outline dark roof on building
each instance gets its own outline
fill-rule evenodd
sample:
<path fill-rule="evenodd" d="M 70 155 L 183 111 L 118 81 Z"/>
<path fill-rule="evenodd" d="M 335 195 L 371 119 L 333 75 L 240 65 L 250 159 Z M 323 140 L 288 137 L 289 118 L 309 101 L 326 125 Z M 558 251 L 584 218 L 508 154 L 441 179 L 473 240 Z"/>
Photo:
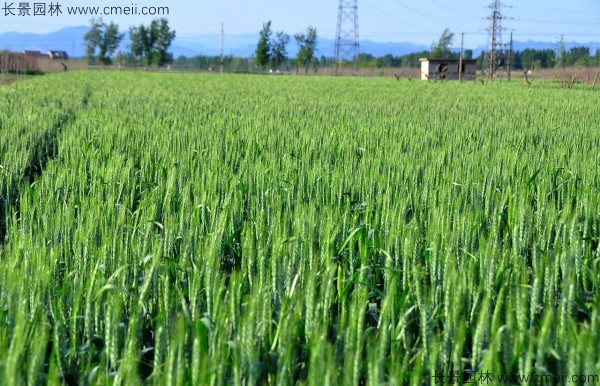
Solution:
<path fill-rule="evenodd" d="M 53 50 L 49 51 L 49 56 L 53 59 L 68 59 L 69 57 L 66 51 L 60 51 Z"/>

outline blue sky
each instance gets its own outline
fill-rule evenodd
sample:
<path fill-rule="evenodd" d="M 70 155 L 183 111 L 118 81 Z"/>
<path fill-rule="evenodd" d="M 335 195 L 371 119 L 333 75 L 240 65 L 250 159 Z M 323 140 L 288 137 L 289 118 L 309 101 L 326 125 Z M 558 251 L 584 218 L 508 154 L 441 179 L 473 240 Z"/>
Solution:
<path fill-rule="evenodd" d="M 183 0 L 91 1 L 57 0 L 64 10 L 67 6 L 149 6 L 168 6 L 170 10 L 169 21 L 180 37 L 219 35 L 222 21 L 225 25 L 226 35 L 257 33 L 264 21 L 271 20 L 275 31 L 282 30 L 291 34 L 305 30 L 308 25 L 316 27 L 320 36 L 333 38 L 335 34 L 338 0 L 306 0 L 225 0 L 197 1 Z M 484 18 L 491 12 L 486 7 L 492 0 L 358 0 L 360 38 L 376 41 L 410 42 L 428 44 L 437 39 L 445 28 L 449 28 L 458 36 L 465 31 L 465 46 L 486 45 L 487 37 L 485 30 L 488 23 Z M 504 15 L 513 19 L 504 20 L 504 26 L 513 30 L 515 39 L 520 41 L 533 40 L 556 41 L 563 35 L 565 39 L 583 42 L 600 41 L 600 0 L 505 0 Z M 67 26 L 89 25 L 90 16 L 76 16 L 63 14 L 59 16 L 5 16 L 4 11 L 0 10 L 0 33 L 9 31 L 24 32 L 51 32 Z M 151 16 L 105 16 L 104 21 L 116 21 L 123 29 L 153 20 Z M 13 0 L 15 6 L 23 0 Z M 42 0 L 30 0 L 32 5 Z M 4 0 L 0 0 L 0 7 L 4 6 Z M 461 43 L 457 37 L 455 46 Z"/>

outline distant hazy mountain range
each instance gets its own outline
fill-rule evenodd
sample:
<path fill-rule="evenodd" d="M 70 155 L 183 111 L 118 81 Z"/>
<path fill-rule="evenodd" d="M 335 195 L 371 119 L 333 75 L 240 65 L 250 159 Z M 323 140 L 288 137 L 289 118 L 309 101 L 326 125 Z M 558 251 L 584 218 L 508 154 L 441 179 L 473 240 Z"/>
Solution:
<path fill-rule="evenodd" d="M 21 33 L 11 32 L 0 34 L 0 49 L 6 49 L 14 51 L 35 50 L 46 52 L 50 50 L 65 50 L 73 57 L 79 57 L 85 55 L 85 49 L 83 37 L 90 27 L 82 26 L 80 27 L 68 27 L 55 32 L 45 34 Z M 173 43 L 170 50 L 176 58 L 181 55 L 189 56 L 202 55 L 219 55 L 221 48 L 221 38 L 217 35 L 211 36 L 187 37 L 178 37 Z M 375 56 L 383 56 L 387 54 L 398 56 L 430 49 L 430 46 L 410 43 L 390 42 L 385 43 L 361 40 L 361 52 L 371 54 Z M 253 55 L 258 39 L 258 34 L 250 34 L 246 35 L 226 35 L 224 54 L 245 57 L 249 57 Z M 526 48 L 543 49 L 556 49 L 557 42 L 528 41 L 514 43 L 515 50 L 522 50 Z M 322 39 L 318 40 L 318 50 L 317 55 L 333 56 L 334 48 L 334 39 Z M 600 48 L 600 43 L 596 42 L 581 43 L 577 42 L 564 42 L 567 49 L 576 46 L 588 46 L 593 53 Z M 127 51 L 130 42 L 126 36 L 121 46 L 121 51 Z M 290 55 L 294 55 L 297 51 L 292 39 L 288 50 Z M 482 46 L 473 48 L 474 55 L 477 55 L 486 48 Z"/>

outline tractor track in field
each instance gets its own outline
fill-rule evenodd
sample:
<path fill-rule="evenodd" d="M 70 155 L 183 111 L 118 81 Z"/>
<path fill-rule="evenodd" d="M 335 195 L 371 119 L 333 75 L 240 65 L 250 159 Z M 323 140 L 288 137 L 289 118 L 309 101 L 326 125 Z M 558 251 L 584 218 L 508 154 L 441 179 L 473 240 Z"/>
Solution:
<path fill-rule="evenodd" d="M 32 184 L 41 177 L 49 162 L 58 156 L 58 139 L 63 127 L 73 122 L 75 118 L 75 114 L 71 111 L 66 111 L 58 117 L 52 126 L 39 137 L 36 145 L 31 151 L 28 163 L 19 179 L 6 189 L 5 195 L 0 197 L 0 245 L 5 245 L 8 241 L 8 230 L 9 222 L 8 217 L 15 212 L 18 214 L 20 206 L 19 190 L 23 186 Z"/>
<path fill-rule="evenodd" d="M 19 194 L 20 188 L 26 185 L 30 185 L 41 178 L 48 164 L 51 160 L 56 159 L 59 153 L 59 139 L 64 127 L 71 125 L 77 118 L 75 112 L 71 109 L 66 109 L 55 120 L 53 124 L 39 137 L 35 147 L 30 151 L 29 160 L 20 178 L 9 185 L 0 197 L 0 246 L 6 245 L 9 241 L 8 237 L 9 217 L 15 212 L 19 217 L 20 205 L 20 199 Z M 90 88 L 85 88 L 82 100 L 83 109 L 88 108 L 88 104 L 91 94 Z"/>

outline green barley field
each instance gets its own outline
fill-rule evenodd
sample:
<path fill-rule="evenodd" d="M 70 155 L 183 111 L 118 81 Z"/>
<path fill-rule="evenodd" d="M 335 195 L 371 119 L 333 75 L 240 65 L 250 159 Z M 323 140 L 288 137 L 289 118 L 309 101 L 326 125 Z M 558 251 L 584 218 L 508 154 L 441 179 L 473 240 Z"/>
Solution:
<path fill-rule="evenodd" d="M 513 374 L 543 377 L 540 384 L 594 383 L 600 373 L 600 93 L 584 87 L 572 90 L 510 83 L 434 83 L 389 79 L 95 72 L 78 72 L 43 76 L 0 87 L 0 384 L 7 385 L 355 385 L 515 384 L 528 382 L 499 378 Z"/>

